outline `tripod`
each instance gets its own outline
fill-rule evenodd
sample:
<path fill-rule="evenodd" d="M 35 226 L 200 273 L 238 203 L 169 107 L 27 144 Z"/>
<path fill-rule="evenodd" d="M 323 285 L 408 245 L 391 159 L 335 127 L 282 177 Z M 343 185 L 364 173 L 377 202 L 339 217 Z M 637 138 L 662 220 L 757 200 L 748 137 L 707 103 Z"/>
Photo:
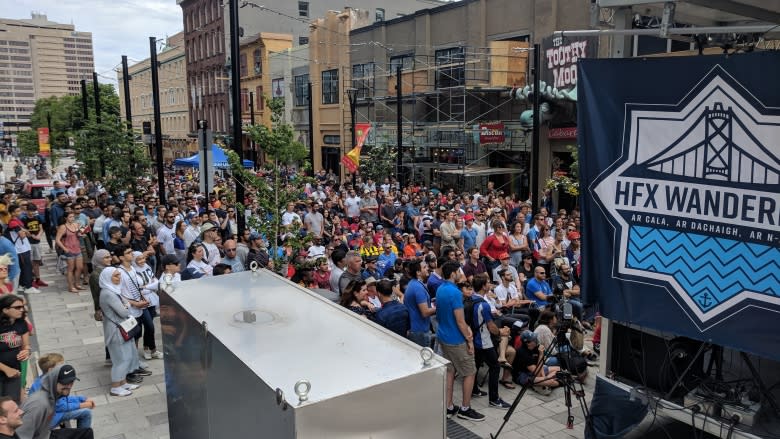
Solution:
<path fill-rule="evenodd" d="M 522 388 L 503 418 L 503 422 L 495 434 L 489 435 L 493 439 L 497 439 L 529 388 L 536 385 L 555 379 L 559 382 L 564 391 L 567 410 L 567 428 L 573 429 L 574 417 L 572 413 L 572 393 L 576 397 L 580 404 L 586 424 L 586 428 L 592 428 L 589 409 L 585 397 L 584 386 L 579 382 L 579 389 L 570 371 L 562 369 L 556 373 L 556 376 L 537 382 L 535 381 L 539 376 L 551 354 L 557 350 L 567 356 L 567 366 L 571 367 L 571 352 L 572 348 L 566 336 L 566 330 L 570 324 L 565 322 L 557 326 L 557 333 L 551 345 L 547 347 L 536 366 L 533 376 L 526 382 L 522 384 Z"/>

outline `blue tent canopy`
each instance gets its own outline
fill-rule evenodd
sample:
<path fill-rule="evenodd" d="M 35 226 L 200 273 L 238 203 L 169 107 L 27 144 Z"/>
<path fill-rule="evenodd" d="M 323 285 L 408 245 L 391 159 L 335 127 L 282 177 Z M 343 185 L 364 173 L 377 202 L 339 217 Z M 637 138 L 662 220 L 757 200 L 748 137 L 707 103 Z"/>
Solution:
<path fill-rule="evenodd" d="M 216 169 L 225 169 L 229 168 L 227 156 L 223 150 L 218 145 L 214 144 L 211 150 L 214 166 Z M 200 154 L 198 153 L 188 158 L 174 159 L 174 166 L 191 167 L 198 167 L 200 162 Z M 249 169 L 253 168 L 254 163 L 250 160 L 243 160 L 243 167 Z"/>

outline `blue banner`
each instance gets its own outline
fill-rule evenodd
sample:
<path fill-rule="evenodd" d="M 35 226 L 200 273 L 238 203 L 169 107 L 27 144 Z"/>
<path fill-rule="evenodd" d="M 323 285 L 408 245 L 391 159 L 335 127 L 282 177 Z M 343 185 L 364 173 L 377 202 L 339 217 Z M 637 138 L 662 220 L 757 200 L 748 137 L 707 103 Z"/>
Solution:
<path fill-rule="evenodd" d="M 578 118 L 583 224 L 583 293 L 590 303 L 598 301 L 604 317 L 714 343 L 780 361 L 780 334 L 776 324 L 780 319 L 780 88 L 772 78 L 780 78 L 780 54 L 769 52 L 747 54 L 643 59 L 580 60 L 578 74 Z"/>

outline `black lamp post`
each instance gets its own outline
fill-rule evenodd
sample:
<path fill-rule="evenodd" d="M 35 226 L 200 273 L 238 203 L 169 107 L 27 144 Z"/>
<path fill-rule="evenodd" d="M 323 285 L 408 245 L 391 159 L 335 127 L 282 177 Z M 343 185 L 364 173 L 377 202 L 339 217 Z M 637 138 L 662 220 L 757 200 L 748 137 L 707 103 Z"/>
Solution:
<path fill-rule="evenodd" d="M 358 89 L 350 87 L 345 90 L 347 94 L 349 101 L 351 120 L 351 145 L 353 150 L 357 146 L 356 131 L 356 109 L 357 95 Z M 356 172 L 352 172 L 352 185 L 354 189 L 356 185 Z"/>

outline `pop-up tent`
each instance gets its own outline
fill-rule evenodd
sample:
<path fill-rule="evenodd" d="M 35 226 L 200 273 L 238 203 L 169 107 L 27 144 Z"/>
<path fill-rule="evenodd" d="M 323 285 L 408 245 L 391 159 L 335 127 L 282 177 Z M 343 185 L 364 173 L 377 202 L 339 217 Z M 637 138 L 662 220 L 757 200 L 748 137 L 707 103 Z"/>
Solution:
<path fill-rule="evenodd" d="M 225 169 L 229 168 L 227 156 L 223 150 L 218 145 L 214 144 L 211 149 L 214 167 L 218 169 Z M 191 167 L 198 167 L 200 162 L 200 152 L 188 158 L 183 158 L 174 160 L 174 166 Z M 249 169 L 253 168 L 254 163 L 250 160 L 243 160 L 243 167 Z"/>

